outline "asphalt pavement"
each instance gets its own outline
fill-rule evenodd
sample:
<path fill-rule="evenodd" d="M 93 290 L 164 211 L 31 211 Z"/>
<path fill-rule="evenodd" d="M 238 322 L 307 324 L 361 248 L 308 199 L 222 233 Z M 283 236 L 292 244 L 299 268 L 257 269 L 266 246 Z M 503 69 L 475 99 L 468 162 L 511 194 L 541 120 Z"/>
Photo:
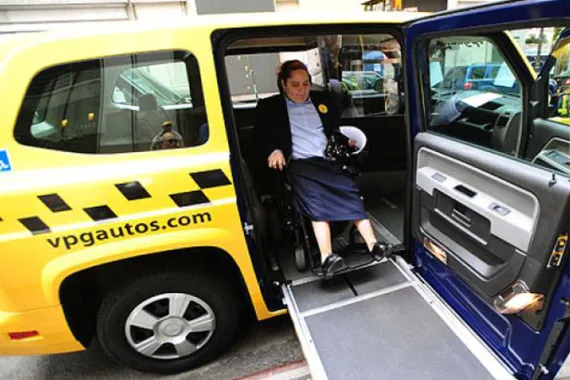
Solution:
<path fill-rule="evenodd" d="M 123 380 L 136 379 L 157 379 L 174 380 L 189 379 L 212 380 L 230 380 L 245 377 L 274 367 L 291 365 L 302 360 L 303 356 L 288 315 L 261 322 L 247 321 L 243 323 L 234 342 L 225 353 L 214 361 L 195 370 L 172 376 L 163 376 L 141 373 L 123 367 L 107 357 L 98 344 L 94 344 L 89 350 L 83 352 L 60 355 L 25 357 L 0 357 L 0 380 L 41 380 L 45 379 L 64 380 L 88 380 L 119 379 Z"/>

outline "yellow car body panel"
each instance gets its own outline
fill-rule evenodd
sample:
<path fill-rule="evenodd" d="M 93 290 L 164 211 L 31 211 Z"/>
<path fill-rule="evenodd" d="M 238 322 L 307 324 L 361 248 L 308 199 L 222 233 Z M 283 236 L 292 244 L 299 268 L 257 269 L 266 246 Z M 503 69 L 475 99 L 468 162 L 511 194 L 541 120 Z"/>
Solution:
<path fill-rule="evenodd" d="M 570 125 L 570 117 L 563 117 L 555 116 L 557 117 L 553 117 L 549 118 L 550 121 L 554 121 L 562 124 L 569 125 Z"/>
<path fill-rule="evenodd" d="M 82 350 L 83 346 L 75 340 L 74 336 L 69 330 L 62 308 L 58 305 L 53 307 L 45 308 L 24 312 L 18 312 L 14 313 L 6 312 L 0 312 L 0 353 L 3 355 L 15 356 L 20 355 L 32 355 L 66 353 Z M 8 337 L 8 332 L 31 331 L 39 331 L 41 335 L 18 341 L 13 341 Z"/>
<path fill-rule="evenodd" d="M 13 170 L 0 173 L 0 252 L 2 263 L 0 267 L 0 354 L 42 354 L 73 351 L 84 348 L 75 339 L 68 326 L 60 304 L 60 286 L 68 276 L 94 266 L 161 252 L 194 247 L 216 247 L 228 253 L 239 269 L 259 320 L 282 314 L 284 310 L 270 311 L 263 298 L 247 245 L 238 209 L 230 164 L 230 155 L 211 42 L 211 34 L 219 29 L 292 25 L 308 25 L 366 23 L 398 25 L 422 14 L 404 12 L 384 14 L 372 12 L 368 14 L 305 15 L 261 14 L 198 17 L 185 22 L 173 22 L 163 26 L 126 23 L 104 27 L 105 31 L 69 29 L 15 38 L 0 45 L 0 101 L 2 108 L 0 115 L 0 148 L 8 152 Z M 118 55 L 173 50 L 190 51 L 198 60 L 210 134 L 209 141 L 201 146 L 170 151 L 111 154 L 79 154 L 22 145 L 15 140 L 14 129 L 23 99 L 34 76 L 47 68 L 68 63 Z M 202 190 L 209 200 L 191 207 L 177 207 L 170 195 Z M 149 193 L 147 198 L 130 201 L 118 191 L 117 185 L 138 182 Z M 201 187 L 191 175 L 205 171 L 216 173 L 219 183 L 212 187 Z M 84 210 L 94 207 L 113 212 L 114 217 L 102 222 L 94 222 Z M 54 212 L 40 198 L 55 195 L 66 203 L 70 209 Z M 41 336 L 18 341 L 11 341 L 7 333 L 37 330 Z M 37 224 L 34 234 L 25 224 Z"/>

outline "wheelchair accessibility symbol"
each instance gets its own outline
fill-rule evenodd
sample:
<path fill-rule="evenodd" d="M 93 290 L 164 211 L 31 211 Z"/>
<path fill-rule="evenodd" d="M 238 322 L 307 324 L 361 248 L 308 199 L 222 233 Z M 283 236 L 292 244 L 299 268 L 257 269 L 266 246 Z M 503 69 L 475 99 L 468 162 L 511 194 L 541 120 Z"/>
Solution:
<path fill-rule="evenodd" d="M 0 172 L 7 172 L 12 170 L 7 151 L 5 150 L 0 150 Z"/>

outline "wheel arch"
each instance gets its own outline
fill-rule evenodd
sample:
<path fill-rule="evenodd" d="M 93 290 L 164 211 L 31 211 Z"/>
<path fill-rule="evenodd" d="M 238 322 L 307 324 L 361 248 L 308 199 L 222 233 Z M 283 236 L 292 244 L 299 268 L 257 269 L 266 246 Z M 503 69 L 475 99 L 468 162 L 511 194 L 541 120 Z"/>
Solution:
<path fill-rule="evenodd" d="M 230 287 L 236 291 L 237 297 L 241 300 L 240 305 L 244 311 L 251 315 L 255 314 L 251 297 L 242 274 L 237 264 L 227 252 L 221 249 L 213 247 L 197 247 L 156 253 L 154 254 L 134 257 L 90 267 L 75 273 L 65 278 L 59 289 L 59 296 L 66 320 L 74 336 L 83 346 L 88 347 L 96 334 L 96 316 L 103 300 L 107 294 L 126 282 L 149 273 L 166 270 L 178 269 L 182 270 L 191 269 L 195 271 L 215 273 L 229 283 Z"/>

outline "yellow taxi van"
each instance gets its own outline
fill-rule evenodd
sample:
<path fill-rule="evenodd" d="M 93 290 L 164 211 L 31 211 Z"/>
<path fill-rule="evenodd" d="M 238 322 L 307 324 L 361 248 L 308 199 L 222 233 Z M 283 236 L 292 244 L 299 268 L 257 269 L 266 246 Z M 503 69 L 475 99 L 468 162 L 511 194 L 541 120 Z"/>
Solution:
<path fill-rule="evenodd" d="M 0 355 L 27 355 L 63 353 L 84 350 L 96 339 L 111 357 L 137 370 L 168 374 L 184 371 L 212 360 L 229 345 L 242 317 L 252 314 L 260 321 L 289 312 L 314 378 L 347 379 L 405 378 L 472 379 L 492 378 L 551 379 L 563 365 L 570 350 L 568 319 L 570 269 L 566 258 L 570 213 L 570 135 L 567 125 L 557 122 L 547 89 L 552 68 L 568 65 L 570 9 L 560 0 L 498 2 L 434 15 L 406 12 L 346 14 L 258 14 L 197 17 L 186 22 L 114 25 L 96 30 L 67 29 L 15 38 L 0 44 Z M 298 224 L 281 212 L 267 191 L 265 158 L 259 158 L 254 138 L 256 101 L 276 93 L 276 68 L 291 57 L 305 61 L 313 77 L 313 90 L 336 93 L 342 105 L 341 125 L 358 127 L 366 137 L 366 148 L 357 159 L 357 181 L 378 239 L 404 248 L 388 260 L 361 263 L 355 256 L 355 269 L 326 281 L 313 275 L 307 236 L 298 237 Z M 530 66 L 519 43 L 539 27 L 555 29 L 549 57 L 538 71 Z M 359 240 L 351 228 L 338 232 L 335 243 L 340 251 Z M 453 75 L 467 67 L 472 78 Z"/>

